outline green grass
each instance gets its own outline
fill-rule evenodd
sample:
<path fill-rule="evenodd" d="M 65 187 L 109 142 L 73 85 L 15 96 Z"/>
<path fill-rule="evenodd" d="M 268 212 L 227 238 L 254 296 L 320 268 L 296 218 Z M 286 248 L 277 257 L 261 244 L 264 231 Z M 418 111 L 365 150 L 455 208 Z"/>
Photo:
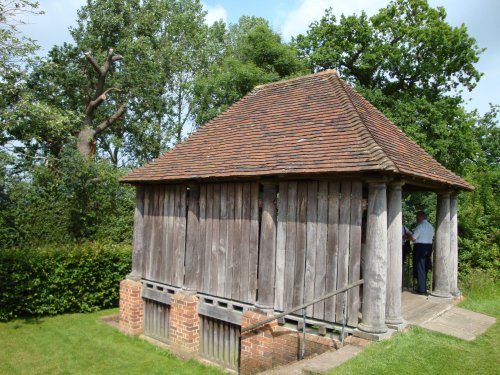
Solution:
<path fill-rule="evenodd" d="M 486 332 L 471 342 L 441 334 L 432 332 L 416 327 L 389 340 L 369 345 L 360 355 L 328 373 L 332 375 L 337 374 L 433 374 L 498 374 L 500 367 L 500 324 L 498 320 L 500 316 L 500 283 L 494 282 L 486 275 L 476 272 L 461 286 L 466 298 L 459 306 L 497 317 L 497 323 Z"/>
<path fill-rule="evenodd" d="M 195 361 L 185 362 L 175 357 L 167 351 L 156 347 L 140 339 L 126 336 L 101 321 L 98 317 L 118 312 L 116 310 L 108 310 L 97 313 L 87 314 L 72 314 L 29 320 L 18 320 L 7 323 L 0 323 L 0 374 L 12 375 L 21 374 L 104 374 L 108 375 L 121 374 L 222 374 L 217 368 L 205 366 Z"/>

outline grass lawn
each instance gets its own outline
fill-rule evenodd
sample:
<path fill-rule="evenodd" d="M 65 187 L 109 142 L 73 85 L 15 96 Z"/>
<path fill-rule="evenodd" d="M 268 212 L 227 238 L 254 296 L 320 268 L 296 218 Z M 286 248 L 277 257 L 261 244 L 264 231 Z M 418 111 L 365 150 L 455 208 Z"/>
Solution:
<path fill-rule="evenodd" d="M 108 375 L 121 374 L 221 374 L 221 370 L 206 366 L 194 361 L 184 362 L 166 351 L 137 338 L 127 337 L 98 319 L 100 316 L 118 312 L 116 309 L 90 314 L 70 314 L 25 321 L 19 320 L 0 324 L 0 374 L 12 375 L 21 374 L 104 374 Z"/>
<path fill-rule="evenodd" d="M 498 320 L 500 316 L 500 283 L 494 284 L 483 275 L 477 274 L 469 285 L 463 286 L 466 299 L 459 306 L 496 317 L 498 321 L 488 331 L 471 342 L 466 341 L 445 335 L 428 331 L 414 326 L 407 332 L 386 341 L 369 345 L 359 356 L 329 372 L 330 375 L 339 374 L 416 374 L 420 375 L 429 374 L 500 374 L 500 324 Z"/>

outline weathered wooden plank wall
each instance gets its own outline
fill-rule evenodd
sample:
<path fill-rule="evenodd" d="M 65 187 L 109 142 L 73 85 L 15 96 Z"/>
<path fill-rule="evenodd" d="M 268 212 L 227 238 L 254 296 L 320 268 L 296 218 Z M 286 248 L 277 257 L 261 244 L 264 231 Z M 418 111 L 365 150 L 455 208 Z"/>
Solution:
<path fill-rule="evenodd" d="M 260 223 L 259 199 L 261 192 L 258 182 L 246 183 L 218 183 L 200 184 L 191 193 L 185 184 L 148 186 L 144 188 L 144 234 L 143 275 L 145 279 L 180 287 L 184 286 L 202 293 L 249 303 L 255 303 L 257 294 L 258 268 L 259 257 Z M 360 269 L 362 206 L 362 183 L 358 181 L 291 181 L 279 183 L 277 197 L 276 254 L 274 304 L 276 310 L 282 311 L 344 286 L 360 278 Z M 340 322 L 343 315 L 344 294 L 307 308 L 307 315 L 316 319 Z M 359 288 L 349 291 L 347 300 L 348 324 L 354 326 L 357 322 L 360 301 Z"/>
<path fill-rule="evenodd" d="M 279 183 L 276 264 L 275 309 L 282 311 L 310 300 L 342 287 L 360 278 L 360 265 L 362 206 L 362 183 L 358 181 L 329 182 L 325 181 L 314 182 L 283 182 Z M 335 297 L 307 309 L 307 315 L 314 318 L 333 322 L 342 320 L 344 296 Z M 346 302 L 348 325 L 356 326 L 359 309 L 359 287 L 350 291 Z"/>
<path fill-rule="evenodd" d="M 144 189 L 144 235 L 143 278 L 175 286 L 183 286 L 186 230 L 186 187 L 182 185 L 161 185 L 159 186 L 151 186 Z"/>

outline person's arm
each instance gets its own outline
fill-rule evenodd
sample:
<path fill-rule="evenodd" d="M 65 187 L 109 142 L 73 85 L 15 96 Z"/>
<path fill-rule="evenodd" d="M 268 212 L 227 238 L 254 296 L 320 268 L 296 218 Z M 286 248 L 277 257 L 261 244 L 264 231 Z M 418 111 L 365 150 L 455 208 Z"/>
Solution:
<path fill-rule="evenodd" d="M 419 231 L 419 227 L 421 226 L 417 226 L 415 229 L 415 230 L 411 235 L 411 240 L 414 242 L 416 242 L 418 239 L 420 235 L 421 231 L 420 229 Z"/>

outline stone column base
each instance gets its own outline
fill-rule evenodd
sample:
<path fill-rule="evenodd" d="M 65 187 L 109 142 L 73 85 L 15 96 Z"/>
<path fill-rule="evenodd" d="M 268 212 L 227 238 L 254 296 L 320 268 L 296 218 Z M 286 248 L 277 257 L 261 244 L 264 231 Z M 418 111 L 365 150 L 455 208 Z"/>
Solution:
<path fill-rule="evenodd" d="M 433 302 L 442 303 L 452 303 L 453 299 L 453 297 L 451 296 L 444 296 L 437 293 L 436 294 L 430 293 L 428 296 L 428 300 Z"/>
<path fill-rule="evenodd" d="M 353 336 L 372 341 L 381 341 L 390 338 L 395 332 L 394 330 L 390 329 L 387 330 L 387 332 L 381 333 L 371 333 L 363 331 L 358 328 L 357 328 L 353 330 Z"/>
<path fill-rule="evenodd" d="M 182 291 L 175 294 L 171 297 L 170 314 L 170 332 L 169 336 L 171 345 L 176 349 L 187 354 L 193 354 L 198 353 L 200 340 L 200 322 L 198 314 L 198 298 L 195 293 L 191 292 Z"/>
<path fill-rule="evenodd" d="M 139 335 L 143 333 L 144 329 L 144 303 L 141 294 L 142 285 L 140 281 L 136 281 L 128 279 L 123 279 L 120 284 L 120 301 L 119 328 L 121 332 L 131 335 Z"/>
<path fill-rule="evenodd" d="M 408 325 L 409 324 L 405 321 L 398 323 L 386 323 L 387 327 L 392 330 L 399 332 L 405 329 Z"/>

